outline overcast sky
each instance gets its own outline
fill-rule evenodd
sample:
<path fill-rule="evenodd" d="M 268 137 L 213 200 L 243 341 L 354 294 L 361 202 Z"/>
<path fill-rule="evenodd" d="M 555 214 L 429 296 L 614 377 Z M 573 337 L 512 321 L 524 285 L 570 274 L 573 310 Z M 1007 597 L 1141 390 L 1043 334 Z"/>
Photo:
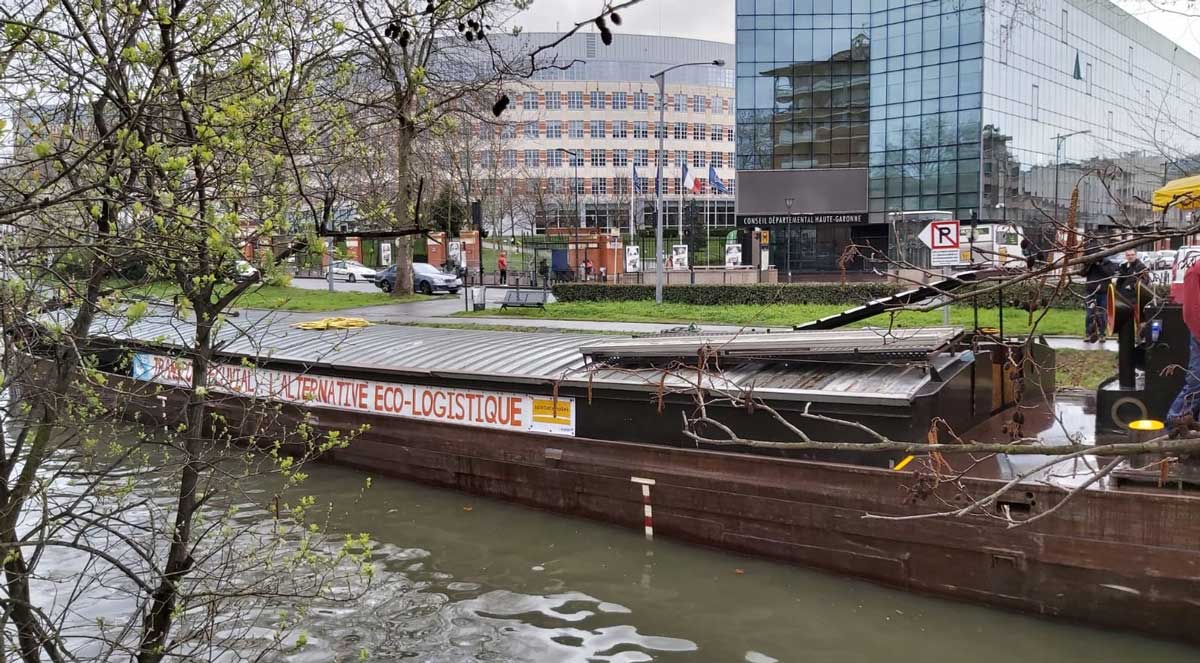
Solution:
<path fill-rule="evenodd" d="M 617 30 L 631 33 L 663 35 L 707 39 L 732 43 L 734 39 L 734 0 L 646 0 L 622 13 L 623 25 Z M 1187 0 L 1118 0 L 1120 5 L 1160 32 L 1200 56 L 1200 20 L 1182 17 L 1169 11 L 1172 6 L 1186 11 Z M 534 0 L 532 8 L 520 22 L 526 30 L 535 31 L 565 30 L 575 21 L 594 15 L 604 7 L 602 0 Z M 1198 13 L 1200 9 L 1193 9 L 1191 13 Z"/>

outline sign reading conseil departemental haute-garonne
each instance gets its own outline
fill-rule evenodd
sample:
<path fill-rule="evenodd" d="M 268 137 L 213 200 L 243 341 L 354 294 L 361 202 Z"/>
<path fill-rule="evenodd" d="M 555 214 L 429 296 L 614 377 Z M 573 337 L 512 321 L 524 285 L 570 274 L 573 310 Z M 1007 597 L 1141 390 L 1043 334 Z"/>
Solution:
<path fill-rule="evenodd" d="M 855 213 L 804 214 L 780 215 L 738 215 L 736 219 L 737 225 L 741 227 L 760 226 L 758 227 L 797 224 L 867 224 L 869 215 L 865 212 Z"/>

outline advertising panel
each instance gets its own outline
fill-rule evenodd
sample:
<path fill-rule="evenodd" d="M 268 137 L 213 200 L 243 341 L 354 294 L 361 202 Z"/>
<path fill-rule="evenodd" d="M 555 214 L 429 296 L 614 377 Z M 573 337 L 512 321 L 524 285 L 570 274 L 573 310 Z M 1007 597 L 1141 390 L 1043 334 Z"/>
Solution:
<path fill-rule="evenodd" d="M 530 395 L 377 381 L 372 380 L 307 374 L 230 364 L 212 364 L 208 370 L 209 389 L 228 395 L 259 398 L 305 406 L 320 407 L 461 425 L 524 432 L 534 432 L 573 436 L 575 432 L 575 403 L 573 398 Z M 167 385 L 185 387 L 190 385 L 191 367 L 190 360 L 138 352 L 133 358 L 132 374 L 135 379 Z"/>

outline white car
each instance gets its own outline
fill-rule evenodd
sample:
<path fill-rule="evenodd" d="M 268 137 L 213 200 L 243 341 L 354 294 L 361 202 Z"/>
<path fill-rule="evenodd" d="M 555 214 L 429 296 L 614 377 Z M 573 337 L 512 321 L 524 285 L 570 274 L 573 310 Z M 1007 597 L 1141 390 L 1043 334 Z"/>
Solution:
<path fill-rule="evenodd" d="M 237 260 L 234 265 L 235 280 L 254 280 L 259 274 L 259 270 L 246 260 Z"/>
<path fill-rule="evenodd" d="M 344 277 L 349 282 L 353 283 L 359 280 L 372 281 L 376 278 L 376 270 L 365 266 L 356 261 L 350 260 L 340 260 L 332 263 L 332 272 L 335 277 Z"/>

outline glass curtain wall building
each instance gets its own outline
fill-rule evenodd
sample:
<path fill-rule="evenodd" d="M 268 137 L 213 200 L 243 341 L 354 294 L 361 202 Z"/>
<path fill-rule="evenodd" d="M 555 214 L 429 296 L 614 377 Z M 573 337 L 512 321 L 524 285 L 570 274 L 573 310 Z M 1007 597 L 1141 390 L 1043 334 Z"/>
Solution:
<path fill-rule="evenodd" d="M 772 229 L 772 260 L 784 274 L 871 266 L 862 259 L 840 262 L 848 244 L 869 245 L 893 255 L 915 241 L 907 230 L 927 212 L 942 212 L 966 220 L 974 211 L 982 221 L 1020 222 L 1032 237 L 1047 232 L 1056 214 L 1064 219 L 1074 186 L 1080 185 L 1080 220 L 1091 233 L 1124 233 L 1150 219 L 1150 210 L 1142 202 L 1165 178 L 1189 173 L 1199 146 L 1191 107 L 1200 79 L 1200 60 L 1104 0 L 737 0 L 737 104 L 738 224 Z"/>

